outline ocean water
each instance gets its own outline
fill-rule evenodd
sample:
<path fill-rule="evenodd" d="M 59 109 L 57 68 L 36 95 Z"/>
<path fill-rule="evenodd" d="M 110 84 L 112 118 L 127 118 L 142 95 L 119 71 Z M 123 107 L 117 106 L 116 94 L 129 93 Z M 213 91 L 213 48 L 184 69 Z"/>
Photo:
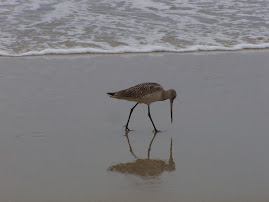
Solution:
<path fill-rule="evenodd" d="M 0 56 L 18 56 L 52 54 L 91 53 L 111 53 L 164 51 L 173 52 L 227 50 L 238 50 L 248 48 L 269 48 L 269 1 L 253 0 L 168 0 L 135 0 L 131 1 L 111 0 L 49 0 L 45 1 L 39 0 L 2 0 L 0 4 Z"/>

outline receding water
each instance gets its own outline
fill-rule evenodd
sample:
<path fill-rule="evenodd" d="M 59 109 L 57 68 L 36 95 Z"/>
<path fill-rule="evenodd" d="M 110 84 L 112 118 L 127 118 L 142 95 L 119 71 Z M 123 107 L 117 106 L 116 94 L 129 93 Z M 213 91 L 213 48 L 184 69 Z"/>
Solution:
<path fill-rule="evenodd" d="M 269 1 L 243 0 L 201 0 L 197 1 L 189 0 L 177 0 L 173 1 L 151 0 L 118 1 L 114 0 L 72 0 L 68 1 L 52 0 L 45 1 L 37 0 L 24 1 L 12 0 L 0 2 L 0 55 L 18 56 L 25 55 L 31 55 L 81 53 L 112 53 L 135 52 L 170 51 L 178 52 L 206 50 L 237 50 L 245 48 L 269 48 Z"/>

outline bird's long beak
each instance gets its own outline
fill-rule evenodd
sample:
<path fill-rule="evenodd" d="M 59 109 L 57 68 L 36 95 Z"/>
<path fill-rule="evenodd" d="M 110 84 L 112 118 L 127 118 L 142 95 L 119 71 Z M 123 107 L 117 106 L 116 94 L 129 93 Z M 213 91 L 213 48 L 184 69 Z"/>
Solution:
<path fill-rule="evenodd" d="M 173 121 L 173 100 L 170 100 L 171 112 L 171 124 Z"/>

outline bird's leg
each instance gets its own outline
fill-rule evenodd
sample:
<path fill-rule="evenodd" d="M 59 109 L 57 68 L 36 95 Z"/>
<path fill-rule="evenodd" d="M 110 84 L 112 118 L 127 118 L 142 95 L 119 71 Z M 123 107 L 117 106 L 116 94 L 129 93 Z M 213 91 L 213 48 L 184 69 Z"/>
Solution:
<path fill-rule="evenodd" d="M 139 103 L 137 103 L 130 111 L 129 117 L 127 123 L 125 127 L 126 130 L 130 130 L 128 127 L 129 121 L 132 113 L 134 109 Z"/>
<path fill-rule="evenodd" d="M 150 106 L 148 104 L 148 115 L 154 127 L 154 132 L 161 132 L 157 130 L 151 117 L 150 110 Z"/>

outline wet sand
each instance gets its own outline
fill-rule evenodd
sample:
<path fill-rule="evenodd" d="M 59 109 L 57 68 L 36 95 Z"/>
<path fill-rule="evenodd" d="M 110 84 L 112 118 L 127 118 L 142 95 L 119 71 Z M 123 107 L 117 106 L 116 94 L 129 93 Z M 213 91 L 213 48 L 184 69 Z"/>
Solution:
<path fill-rule="evenodd" d="M 51 200 L 58 201 L 101 200 L 156 200 L 265 200 L 269 199 L 269 162 L 268 158 L 269 150 L 269 106 L 269 51 L 241 51 L 239 52 L 192 53 L 182 54 L 166 54 L 82 55 L 26 57 L 16 58 L 0 57 L 0 64 L 0 190 L 0 200 L 41 201 Z M 141 104 L 134 110 L 129 127 L 132 131 L 126 136 L 123 127 L 126 123 L 131 108 L 135 103 L 110 98 L 105 92 L 120 90 L 142 82 L 158 82 L 166 89 L 174 88 L 178 92 L 178 96 L 174 103 L 174 123 L 170 123 L 169 101 L 158 102 L 151 105 L 151 114 L 157 128 L 164 132 L 154 135 L 152 126 L 147 114 L 147 107 Z"/>

